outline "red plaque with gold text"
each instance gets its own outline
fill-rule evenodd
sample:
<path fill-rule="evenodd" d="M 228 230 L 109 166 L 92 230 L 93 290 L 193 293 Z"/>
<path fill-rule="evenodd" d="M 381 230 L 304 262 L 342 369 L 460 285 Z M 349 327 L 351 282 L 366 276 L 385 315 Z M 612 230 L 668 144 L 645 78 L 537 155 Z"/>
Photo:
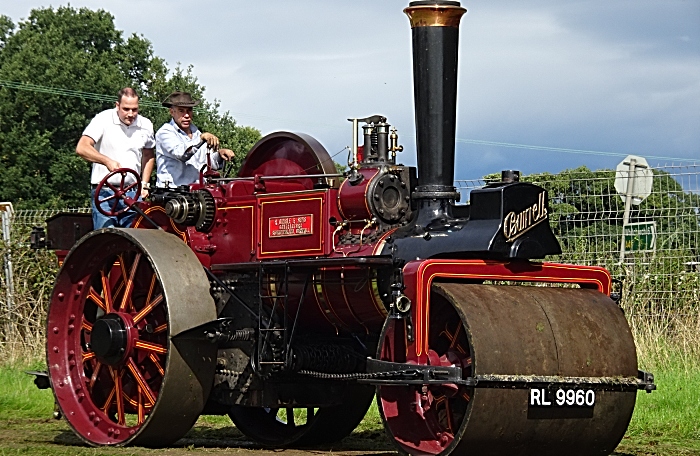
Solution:
<path fill-rule="evenodd" d="M 309 235 L 313 234 L 313 214 L 307 214 L 305 215 L 301 215 L 278 217 L 273 217 L 269 219 L 269 238 L 289 237 Z"/>

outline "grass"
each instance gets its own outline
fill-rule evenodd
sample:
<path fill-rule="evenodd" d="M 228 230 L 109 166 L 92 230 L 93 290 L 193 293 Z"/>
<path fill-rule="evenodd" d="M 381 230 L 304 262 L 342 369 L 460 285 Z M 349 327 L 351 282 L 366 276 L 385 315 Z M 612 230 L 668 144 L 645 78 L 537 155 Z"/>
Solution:
<path fill-rule="evenodd" d="M 657 390 L 650 394 L 639 392 L 637 398 L 637 402 L 632 419 L 626 434 L 618 450 L 626 453 L 639 454 L 700 455 L 700 369 L 687 370 L 683 365 L 676 364 L 657 369 L 654 373 Z"/>
<path fill-rule="evenodd" d="M 33 377 L 23 371 L 43 369 L 40 363 L 28 364 L 0 364 L 0 456 L 30 455 L 45 456 L 144 455 L 182 455 L 191 454 L 193 450 L 205 448 L 207 454 L 231 454 L 231 446 L 237 450 L 256 449 L 234 426 L 228 416 L 202 416 L 191 431 L 176 445 L 168 449 L 154 450 L 143 448 L 87 447 L 75 436 L 65 420 L 53 420 L 54 401 L 51 390 L 38 390 L 33 382 Z M 355 432 L 338 446 L 339 451 L 361 452 L 366 455 L 378 451 L 385 453 L 392 448 L 384 434 L 377 407 L 374 403 L 367 415 Z M 267 454 L 267 451 L 255 451 L 259 454 Z"/>
<path fill-rule="evenodd" d="M 632 437 L 655 439 L 700 440 L 700 370 L 687 371 L 681 366 L 675 366 L 669 369 L 663 370 L 654 375 L 658 390 L 650 394 L 639 394 L 633 419 L 628 430 L 628 435 Z"/>
<path fill-rule="evenodd" d="M 0 367 L 0 422 L 28 419 L 39 419 L 51 417 L 53 412 L 53 395 L 49 389 L 39 390 L 33 383 L 33 377 L 24 373 L 25 370 L 44 369 L 39 365 L 28 365 L 13 364 Z"/>
<path fill-rule="evenodd" d="M 652 456 L 700 455 L 700 369 L 693 365 L 691 369 L 678 358 L 666 357 L 663 365 L 655 366 L 654 372 L 658 390 L 650 394 L 638 393 L 635 411 L 627 433 L 615 455 Z M 156 450 L 137 448 L 90 448 L 81 445 L 64 420 L 58 421 L 52 419 L 53 397 L 49 390 L 37 390 L 30 377 L 22 372 L 38 366 L 0 365 L 0 456 L 19 455 L 117 455 L 156 454 Z M 246 440 L 232 425 L 228 417 L 204 416 L 177 447 L 159 451 L 158 454 L 185 455 L 195 448 L 205 448 L 207 453 L 226 454 L 227 447 L 246 448 Z M 339 450 L 391 450 L 382 426 L 375 403 L 361 424 L 352 436 L 345 440 Z"/>

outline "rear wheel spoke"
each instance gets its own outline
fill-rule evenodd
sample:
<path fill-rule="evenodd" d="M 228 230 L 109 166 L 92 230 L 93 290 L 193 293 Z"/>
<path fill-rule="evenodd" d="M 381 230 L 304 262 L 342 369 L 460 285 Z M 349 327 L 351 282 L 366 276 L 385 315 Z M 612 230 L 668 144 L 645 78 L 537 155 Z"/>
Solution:
<path fill-rule="evenodd" d="M 136 408 L 138 405 L 138 401 L 135 399 L 131 397 L 124 392 L 122 394 L 122 398 L 129 403 L 132 407 Z"/>
<path fill-rule="evenodd" d="M 149 404 L 154 406 L 156 399 L 156 395 L 151 389 L 147 382 L 132 359 L 128 360 L 127 367 L 136 381 L 143 391 Z"/>
<path fill-rule="evenodd" d="M 107 307 L 105 301 L 96 291 L 92 286 L 89 291 L 88 298 L 89 299 L 93 301 L 97 306 L 105 312 L 108 312 Z"/>
<path fill-rule="evenodd" d="M 161 354 L 167 354 L 167 348 L 161 345 L 141 340 L 136 340 L 133 346 L 137 349 L 145 350 L 151 352 Z"/>
<path fill-rule="evenodd" d="M 154 310 L 156 306 L 163 302 L 163 294 L 161 293 L 152 301 L 148 302 L 146 306 L 140 311 L 137 314 L 133 319 L 135 324 L 139 323 L 142 320 L 150 313 Z"/>
<path fill-rule="evenodd" d="M 101 271 L 101 279 L 103 291 L 104 303 L 104 309 L 106 313 L 110 313 L 113 309 L 112 300 L 111 288 L 109 283 L 109 279 L 107 275 L 104 270 Z"/>
<path fill-rule="evenodd" d="M 115 387 L 115 394 L 117 413 L 117 423 L 121 425 L 125 425 L 125 415 L 123 397 L 124 393 L 122 381 L 123 371 L 120 369 L 111 369 L 114 381 Z"/>
<path fill-rule="evenodd" d="M 138 425 L 141 425 L 145 420 L 145 410 L 142 391 L 141 387 L 139 385 L 138 390 L 138 394 L 137 415 Z"/>
<path fill-rule="evenodd" d="M 102 366 L 102 363 L 99 361 L 97 361 L 93 370 L 89 383 L 90 388 L 92 388 L 97 380 L 98 377 Z"/>
<path fill-rule="evenodd" d="M 141 253 L 137 253 L 135 257 L 129 273 L 128 277 L 122 272 L 124 279 L 126 282 L 126 286 L 119 309 L 122 312 L 126 310 L 128 304 L 131 304 L 131 296 L 133 292 L 136 273 L 141 257 Z M 122 258 L 123 272 L 125 267 L 124 263 Z"/>
<path fill-rule="evenodd" d="M 110 392 L 101 409 L 104 413 L 107 413 L 109 408 L 113 402 L 116 389 L 116 387 L 113 387 L 110 391 Z M 112 370 L 110 367 L 110 371 Z"/>
<path fill-rule="evenodd" d="M 82 360 L 83 364 L 90 360 L 95 359 L 95 353 L 90 351 L 91 352 L 83 352 L 82 355 Z"/>
<path fill-rule="evenodd" d="M 158 358 L 156 354 L 154 353 L 149 353 L 149 358 L 152 362 L 162 377 L 164 374 L 164 370 L 160 363 Z"/>
<path fill-rule="evenodd" d="M 92 324 L 83 317 L 82 323 L 81 324 L 81 328 L 88 333 L 92 331 Z"/>

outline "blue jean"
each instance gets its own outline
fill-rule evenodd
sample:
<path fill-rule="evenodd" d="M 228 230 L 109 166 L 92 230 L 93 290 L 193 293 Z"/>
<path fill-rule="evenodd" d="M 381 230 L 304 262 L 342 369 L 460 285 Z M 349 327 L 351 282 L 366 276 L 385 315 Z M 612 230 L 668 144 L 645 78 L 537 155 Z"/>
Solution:
<path fill-rule="evenodd" d="M 116 216 L 106 216 L 99 212 L 95 204 L 94 194 L 96 189 L 93 187 L 91 191 L 91 200 L 93 227 L 95 229 L 110 227 L 129 227 L 134 220 L 137 214 L 134 210 L 129 210 Z M 106 186 L 103 186 L 100 192 L 99 199 L 103 200 L 108 197 L 114 195 L 114 192 Z M 102 202 L 100 206 L 107 212 L 111 212 L 114 204 L 114 199 Z M 121 198 L 117 201 L 116 211 L 121 210 L 127 206 Z M 125 194 L 129 197 L 135 199 L 136 191 L 136 187 Z"/>

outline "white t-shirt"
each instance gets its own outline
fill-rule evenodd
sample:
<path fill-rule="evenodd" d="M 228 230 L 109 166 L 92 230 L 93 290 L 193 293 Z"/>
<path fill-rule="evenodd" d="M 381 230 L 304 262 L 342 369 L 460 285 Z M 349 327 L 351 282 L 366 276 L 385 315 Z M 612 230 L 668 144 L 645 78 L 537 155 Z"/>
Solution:
<path fill-rule="evenodd" d="M 113 108 L 101 112 L 95 116 L 83 132 L 83 136 L 88 136 L 95 141 L 95 149 L 119 163 L 121 168 L 132 168 L 140 177 L 141 173 L 142 148 L 154 148 L 155 142 L 152 122 L 139 114 L 129 126 L 122 123 L 118 116 L 117 109 Z M 91 184 L 98 184 L 109 172 L 106 166 L 93 162 L 91 178 Z M 110 183 L 117 185 L 122 181 L 118 175 L 110 179 Z M 127 175 L 126 184 L 134 183 L 133 176 Z"/>

